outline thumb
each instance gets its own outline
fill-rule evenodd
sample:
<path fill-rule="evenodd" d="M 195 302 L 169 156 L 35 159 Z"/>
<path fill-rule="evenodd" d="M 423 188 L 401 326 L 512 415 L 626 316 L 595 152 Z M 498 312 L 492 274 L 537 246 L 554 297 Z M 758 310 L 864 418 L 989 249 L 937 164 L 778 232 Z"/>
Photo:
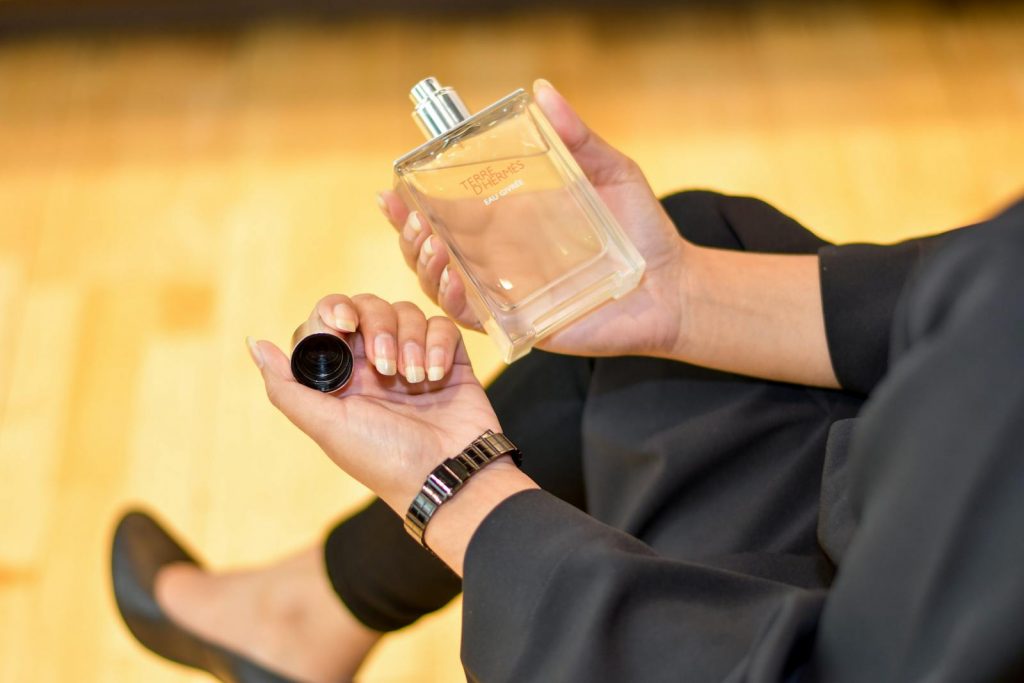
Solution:
<path fill-rule="evenodd" d="M 290 362 L 284 353 L 273 343 L 263 340 L 257 341 L 249 336 L 246 341 L 253 360 L 262 375 L 269 400 L 276 407 L 297 427 L 319 443 L 328 435 L 330 426 L 343 418 L 344 406 L 342 401 L 305 386 L 296 381 L 292 375 Z"/>
<path fill-rule="evenodd" d="M 537 79 L 533 85 L 535 101 L 590 181 L 596 185 L 607 185 L 633 181 L 642 176 L 636 164 L 628 157 L 610 145 L 590 130 L 564 97 L 546 79 Z"/>

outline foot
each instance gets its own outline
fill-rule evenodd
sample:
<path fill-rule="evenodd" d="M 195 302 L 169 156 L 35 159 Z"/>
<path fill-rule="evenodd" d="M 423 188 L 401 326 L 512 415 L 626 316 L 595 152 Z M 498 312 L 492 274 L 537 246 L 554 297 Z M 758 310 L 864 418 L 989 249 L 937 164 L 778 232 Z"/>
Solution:
<path fill-rule="evenodd" d="M 214 574 L 188 564 L 174 564 L 161 569 L 156 578 L 155 592 L 158 604 L 175 623 L 202 638 L 246 657 L 268 669 L 290 678 L 311 683 L 349 681 L 381 634 L 362 625 L 346 608 L 331 587 L 323 563 L 322 549 L 315 547 L 270 566 L 255 570 Z"/>

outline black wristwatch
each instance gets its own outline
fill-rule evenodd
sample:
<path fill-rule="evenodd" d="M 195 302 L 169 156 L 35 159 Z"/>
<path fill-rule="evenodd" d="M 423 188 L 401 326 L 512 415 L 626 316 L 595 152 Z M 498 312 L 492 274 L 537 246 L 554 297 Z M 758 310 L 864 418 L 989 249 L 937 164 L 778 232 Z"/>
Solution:
<path fill-rule="evenodd" d="M 510 455 L 518 467 L 521 463 L 521 454 L 518 448 L 503 434 L 487 430 L 456 456 L 447 459 L 430 473 L 420 491 L 414 499 L 405 517 L 405 529 L 420 545 L 426 548 L 425 537 L 426 526 L 440 505 L 452 498 L 473 475 L 487 465 L 505 455 Z"/>

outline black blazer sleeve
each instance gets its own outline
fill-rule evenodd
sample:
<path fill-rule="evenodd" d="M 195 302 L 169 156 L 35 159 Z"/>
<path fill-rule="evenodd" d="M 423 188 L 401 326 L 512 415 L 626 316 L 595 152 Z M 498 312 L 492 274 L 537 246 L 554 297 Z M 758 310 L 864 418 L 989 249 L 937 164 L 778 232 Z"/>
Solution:
<path fill-rule="evenodd" d="M 961 229 L 891 245 L 855 244 L 823 246 L 818 250 L 822 299 L 827 340 L 833 368 L 843 389 L 867 395 L 884 375 L 888 367 L 892 320 L 905 283 L 923 260 L 965 227 Z"/>
<path fill-rule="evenodd" d="M 813 633 L 824 593 L 796 588 L 773 581 L 661 557 L 644 543 L 604 524 L 541 490 L 520 493 L 503 502 L 487 517 L 471 541 L 465 560 L 462 657 L 469 681 L 489 683 L 547 681 L 622 681 L 739 680 L 780 681 L 785 679 L 790 652 Z"/>

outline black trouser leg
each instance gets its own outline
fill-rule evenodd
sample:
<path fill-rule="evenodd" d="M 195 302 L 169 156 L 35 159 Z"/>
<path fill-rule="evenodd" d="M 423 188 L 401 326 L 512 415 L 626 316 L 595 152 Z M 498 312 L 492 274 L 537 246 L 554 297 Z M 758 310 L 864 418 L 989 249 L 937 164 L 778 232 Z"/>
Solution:
<path fill-rule="evenodd" d="M 590 360 L 533 353 L 509 368 L 488 391 L 501 423 L 526 454 L 524 469 L 545 489 L 658 547 L 671 540 L 672 555 L 718 557 L 717 564 L 754 571 L 742 555 L 758 552 L 757 572 L 803 585 L 821 585 L 831 572 L 814 539 L 822 456 L 829 424 L 856 411 L 860 400 L 842 394 L 734 376 L 664 360 L 633 358 Z M 408 539 L 394 513 L 379 501 L 336 527 L 324 547 L 328 573 L 340 597 L 358 618 L 379 631 L 396 629 L 451 600 L 461 587 L 456 577 Z M 759 200 L 688 191 L 665 198 L 664 205 L 683 236 L 696 243 L 717 248 L 784 253 L 812 253 L 825 243 L 788 217 Z M 629 488 L 630 507 L 617 506 L 619 487 Z"/>
<path fill-rule="evenodd" d="M 866 406 L 851 441 L 851 501 L 859 521 L 822 615 L 809 677 L 821 681 L 936 682 L 1024 680 L 1024 327 L 1024 204 L 988 225 L 970 230 L 935 258 L 908 287 L 896 317 L 891 369 Z"/>

